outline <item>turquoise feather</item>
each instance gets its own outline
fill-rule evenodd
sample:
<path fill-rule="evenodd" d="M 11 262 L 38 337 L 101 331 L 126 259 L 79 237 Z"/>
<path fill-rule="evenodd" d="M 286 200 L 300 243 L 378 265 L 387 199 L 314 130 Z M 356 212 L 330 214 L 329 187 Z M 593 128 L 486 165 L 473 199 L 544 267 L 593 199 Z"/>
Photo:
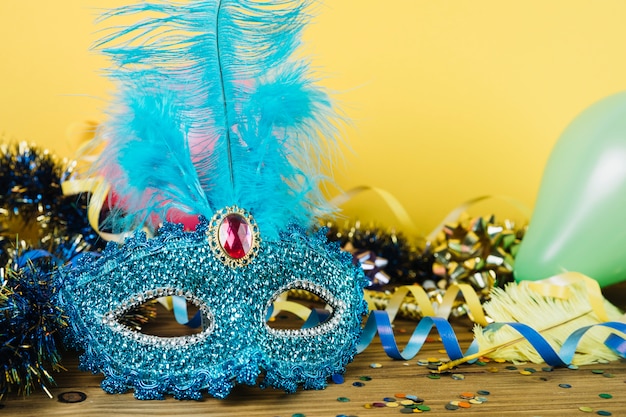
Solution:
<path fill-rule="evenodd" d="M 137 23 L 114 28 L 96 46 L 113 60 L 108 74 L 118 85 L 118 93 L 109 110 L 109 118 L 99 133 L 106 146 L 97 167 L 111 181 L 113 190 L 122 200 L 124 214 L 112 219 L 114 229 L 130 229 L 158 224 L 173 210 L 208 217 L 221 208 L 236 205 L 252 212 L 266 237 L 272 238 L 291 221 L 306 225 L 317 215 L 327 213 L 330 209 L 320 190 L 322 164 L 334 143 L 338 119 L 326 92 L 315 84 L 308 63 L 292 57 L 300 42 L 301 31 L 310 19 L 311 0 L 222 0 L 179 3 L 155 2 L 127 6 L 105 13 L 102 19 L 134 18 Z"/>

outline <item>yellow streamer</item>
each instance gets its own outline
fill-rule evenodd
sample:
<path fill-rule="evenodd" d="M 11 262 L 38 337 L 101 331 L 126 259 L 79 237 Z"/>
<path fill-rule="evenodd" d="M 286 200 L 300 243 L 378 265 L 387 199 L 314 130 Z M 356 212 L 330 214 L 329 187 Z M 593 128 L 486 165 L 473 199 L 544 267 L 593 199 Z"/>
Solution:
<path fill-rule="evenodd" d="M 501 200 L 509 203 L 520 211 L 520 213 L 524 215 L 526 219 L 530 219 L 530 210 L 524 205 L 516 199 L 503 195 L 484 195 L 467 200 L 449 212 L 446 216 L 429 234 L 426 239 L 431 242 L 435 240 L 439 232 L 448 224 L 457 221 L 463 213 L 467 211 L 473 205 L 485 200 L 492 199 Z"/>
<path fill-rule="evenodd" d="M 414 298 L 409 301 L 414 302 L 422 317 L 429 316 L 448 318 L 457 300 L 457 295 L 461 293 L 465 301 L 470 319 L 476 323 L 485 326 L 491 322 L 484 313 L 479 296 L 471 286 L 466 284 L 454 284 L 447 288 L 445 295 L 440 303 L 433 303 L 426 291 L 420 286 L 401 286 L 396 288 L 395 292 L 386 299 L 387 305 L 383 310 L 387 311 L 392 323 L 409 294 Z M 582 281 L 587 289 L 588 300 L 592 310 L 600 320 L 605 322 L 610 320 L 604 306 L 604 297 L 601 292 L 599 284 L 594 279 L 577 272 L 567 272 L 549 278 L 528 283 L 529 288 L 543 296 L 566 299 L 570 297 L 569 286 Z M 364 293 L 371 310 L 374 303 L 373 298 L 380 298 L 381 293 L 365 289 Z"/>
<path fill-rule="evenodd" d="M 464 284 L 455 284 L 448 287 L 441 303 L 435 307 L 426 291 L 421 286 L 413 285 L 408 285 L 397 287 L 395 291 L 391 296 L 384 310 L 388 313 L 391 323 L 394 320 L 403 303 L 409 294 L 414 298 L 417 305 L 421 312 L 422 317 L 426 316 L 439 317 L 448 319 L 450 314 L 460 292 L 463 296 L 471 317 L 474 322 L 486 326 L 489 322 L 485 315 L 478 295 L 470 285 Z M 376 293 L 370 290 L 365 290 L 364 293 L 366 300 L 371 301 L 372 297 Z"/>
<path fill-rule="evenodd" d="M 333 198 L 330 203 L 335 206 L 340 206 L 362 193 L 368 191 L 372 191 L 380 196 L 390 209 L 398 220 L 403 229 L 410 234 L 417 234 L 417 228 L 413 222 L 411 217 L 403 206 L 392 194 L 385 190 L 377 187 L 363 185 L 361 186 L 357 186 L 342 194 Z"/>
<path fill-rule="evenodd" d="M 545 279 L 531 282 L 528 284 L 531 289 L 544 296 L 565 299 L 569 298 L 570 294 L 569 286 L 579 282 L 583 282 L 587 290 L 586 292 L 592 309 L 597 316 L 599 320 L 606 322 L 610 320 L 604 306 L 604 297 L 597 281 L 579 272 L 564 272 L 564 273 Z"/>
<path fill-rule="evenodd" d="M 389 192 L 381 188 L 372 186 L 362 185 L 353 188 L 344 193 L 337 196 L 331 200 L 331 204 L 338 206 L 342 205 L 364 192 L 371 191 L 377 194 L 386 203 L 387 207 L 391 210 L 403 229 L 408 234 L 419 235 L 418 230 L 407 211 L 397 198 Z M 427 241 L 434 241 L 445 225 L 457 221 L 463 213 L 475 204 L 490 199 L 502 200 L 510 204 L 514 207 L 524 216 L 526 220 L 530 218 L 530 211 L 526 206 L 516 199 L 503 195 L 484 195 L 467 200 L 462 203 L 449 212 L 444 218 L 426 237 Z"/>
<path fill-rule="evenodd" d="M 114 241 L 122 244 L 124 240 L 130 233 L 111 233 L 100 231 L 99 224 L 100 214 L 110 190 L 110 186 L 105 179 L 101 177 L 84 179 L 69 180 L 62 183 L 62 190 L 65 195 L 73 195 L 86 192 L 91 194 L 90 196 L 88 210 L 88 221 L 92 228 L 104 239 L 108 241 Z"/>
<path fill-rule="evenodd" d="M 312 311 L 311 309 L 300 304 L 296 302 L 288 301 L 275 301 L 273 305 L 274 309 L 272 316 L 273 317 L 282 311 L 289 312 L 294 314 L 304 321 L 308 319 Z"/>
<path fill-rule="evenodd" d="M 69 180 L 62 183 L 62 190 L 64 195 L 74 195 L 84 193 L 89 193 L 90 195 L 88 206 L 88 220 L 90 225 L 98 235 L 107 241 L 123 242 L 130 233 L 110 233 L 101 231 L 99 226 L 100 214 L 110 190 L 110 186 L 106 180 L 99 176 L 94 178 L 78 179 Z M 66 133 L 67 140 L 70 145 L 76 149 L 76 154 L 80 156 L 76 163 L 89 164 L 94 162 L 99 153 L 99 149 L 93 149 L 94 144 L 93 140 L 97 132 L 99 123 L 95 121 L 87 121 L 74 123 L 69 126 Z"/>

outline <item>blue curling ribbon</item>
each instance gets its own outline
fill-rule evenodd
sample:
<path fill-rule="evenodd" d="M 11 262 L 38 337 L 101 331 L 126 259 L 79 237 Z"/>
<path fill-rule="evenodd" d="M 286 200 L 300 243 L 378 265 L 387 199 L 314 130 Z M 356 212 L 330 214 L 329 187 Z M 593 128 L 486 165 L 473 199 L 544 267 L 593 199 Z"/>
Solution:
<path fill-rule="evenodd" d="M 615 352 L 622 357 L 626 357 L 626 339 L 623 338 L 614 334 L 610 334 L 604 343 Z"/>
<path fill-rule="evenodd" d="M 48 251 L 41 249 L 32 249 L 25 252 L 16 259 L 17 267 L 22 268 L 30 261 L 33 261 L 37 259 L 49 257 L 54 258 Z"/>
<path fill-rule="evenodd" d="M 494 323 L 487 326 L 484 330 L 485 332 L 492 331 L 496 331 L 505 326 L 511 327 L 523 336 L 533 347 L 549 366 L 567 366 L 568 362 L 566 363 L 539 332 L 531 327 L 525 324 L 514 322 L 510 322 L 508 323 Z M 578 344 L 576 340 L 575 346 Z"/>
<path fill-rule="evenodd" d="M 547 365 L 558 367 L 562 367 L 571 364 L 578 345 L 585 334 L 591 329 L 597 327 L 607 327 L 621 332 L 626 334 L 626 324 L 618 322 L 608 322 L 595 324 L 583 327 L 570 334 L 561 347 L 558 354 L 538 331 L 525 324 L 512 322 L 514 323 L 493 323 L 486 327 L 485 331 L 491 330 L 496 331 L 502 327 L 507 326 L 511 327 L 527 340 L 542 358 Z M 619 336 L 613 333 L 606 339 L 605 344 L 614 351 L 621 357 L 626 357 L 626 340 Z"/>
<path fill-rule="evenodd" d="M 455 360 L 463 358 L 464 356 L 453 329 L 448 321 L 440 317 L 427 316 L 422 318 L 419 322 L 406 346 L 403 351 L 400 351 L 396 342 L 390 318 L 386 311 L 380 310 L 372 310 L 368 318 L 357 347 L 358 353 L 364 351 L 371 343 L 377 332 L 380 339 L 384 350 L 387 355 L 393 359 L 408 360 L 412 359 L 421 349 L 433 327 L 435 327 L 440 335 L 445 349 L 450 359 Z M 475 346 L 471 346 L 466 355 L 472 354 L 475 349 Z"/>
<path fill-rule="evenodd" d="M 416 356 L 421 349 L 433 327 L 437 329 L 447 354 L 452 362 L 467 357 L 478 355 L 479 351 L 478 343 L 475 339 L 464 354 L 461 349 L 454 331 L 448 320 L 440 317 L 426 316 L 420 320 L 404 350 L 400 351 L 396 342 L 390 318 L 385 310 L 374 310 L 369 315 L 357 347 L 359 353 L 365 350 L 371 343 L 377 332 L 384 351 L 391 358 L 401 360 L 409 360 Z M 571 364 L 578 345 L 585 334 L 591 329 L 598 326 L 610 328 L 626 334 L 626 324 L 618 322 L 606 322 L 583 327 L 572 333 L 566 340 L 558 353 L 552 347 L 538 331 L 525 324 L 512 322 L 513 323 L 494 323 L 487 326 L 484 331 L 496 331 L 505 325 L 511 327 L 530 343 L 547 365 L 558 367 L 563 367 Z M 605 341 L 606 345 L 622 357 L 626 357 L 626 339 L 612 333 Z M 466 362 L 475 362 L 478 358 L 474 358 Z"/>
<path fill-rule="evenodd" d="M 324 322 L 329 318 L 331 313 L 327 310 L 324 309 L 314 308 L 309 316 L 305 322 L 302 326 L 302 329 L 309 329 L 314 327 Z"/>
<path fill-rule="evenodd" d="M 178 296 L 172 296 L 173 309 L 175 317 L 178 323 L 187 326 L 191 328 L 199 328 L 202 324 L 202 316 L 199 310 L 191 319 L 188 318 L 187 305 L 187 301 L 184 297 Z"/>
<path fill-rule="evenodd" d="M 620 332 L 626 334 L 626 324 L 619 322 L 605 322 L 583 327 L 573 332 L 566 340 L 561 348 L 560 355 L 566 363 L 570 364 L 575 352 L 578 344 L 580 340 L 588 330 L 598 326 L 611 328 Z M 606 345 L 613 350 L 621 357 L 626 357 L 626 340 L 612 332 L 605 341 L 605 345 Z"/>

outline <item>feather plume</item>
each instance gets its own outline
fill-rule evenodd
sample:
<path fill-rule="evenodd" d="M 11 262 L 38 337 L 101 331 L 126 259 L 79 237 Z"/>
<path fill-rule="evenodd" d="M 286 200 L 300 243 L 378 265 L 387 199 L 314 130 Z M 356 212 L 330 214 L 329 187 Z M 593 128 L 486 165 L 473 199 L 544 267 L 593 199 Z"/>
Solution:
<path fill-rule="evenodd" d="M 218 209 L 234 204 L 252 211 L 265 236 L 272 238 L 291 220 L 307 225 L 316 215 L 326 214 L 330 209 L 320 190 L 322 166 L 327 159 L 319 157 L 332 150 L 339 120 L 325 91 L 316 85 L 307 62 L 295 57 L 302 29 L 309 20 L 310 0 L 212 0 L 175 3 L 157 1 L 122 7 L 104 14 L 103 19 L 133 19 L 137 23 L 115 28 L 96 45 L 114 62 L 107 74 L 120 86 L 109 111 L 109 119 L 98 135 L 107 145 L 95 169 L 111 182 L 113 191 L 120 200 L 123 213 L 113 218 L 113 228 L 126 230 L 158 224 L 174 211 L 209 217 Z"/>
<path fill-rule="evenodd" d="M 565 340 L 575 331 L 582 327 L 603 322 L 592 309 L 586 287 L 582 281 L 569 285 L 570 298 L 558 298 L 541 295 L 529 287 L 527 280 L 517 284 L 511 283 L 503 289 L 494 288 L 489 302 L 484 304 L 485 312 L 496 322 L 517 322 L 526 324 L 540 332 L 556 351 L 560 350 Z M 474 329 L 475 337 L 482 355 L 514 361 L 527 361 L 541 364 L 543 360 L 530 343 L 523 339 L 519 341 L 519 333 L 505 325 L 494 331 L 486 331 L 477 324 Z M 594 363 L 600 360 L 614 360 L 620 358 L 603 343 L 611 331 L 605 328 L 596 328 L 583 338 L 577 348 L 572 363 L 579 365 Z M 619 321 L 622 315 L 619 309 L 604 299 L 604 308 L 610 320 Z"/>

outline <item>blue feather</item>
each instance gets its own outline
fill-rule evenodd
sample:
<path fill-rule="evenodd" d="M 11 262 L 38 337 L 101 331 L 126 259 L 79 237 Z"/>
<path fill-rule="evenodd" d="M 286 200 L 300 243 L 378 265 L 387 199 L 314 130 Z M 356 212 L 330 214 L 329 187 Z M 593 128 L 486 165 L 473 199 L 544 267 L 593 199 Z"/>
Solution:
<path fill-rule="evenodd" d="M 96 45 L 114 62 L 108 74 L 120 87 L 101 137 L 108 144 L 97 167 L 111 179 L 114 191 L 124 197 L 124 215 L 115 220 L 118 228 L 138 227 L 164 220 L 169 210 L 212 217 L 213 212 L 227 206 L 236 205 L 251 211 L 267 237 L 273 237 L 292 220 L 306 225 L 317 214 L 326 213 L 330 208 L 320 191 L 320 168 L 336 134 L 337 118 L 327 94 L 315 84 L 307 63 L 293 58 L 302 30 L 309 20 L 310 0 L 229 0 L 197 1 L 183 3 L 155 2 L 126 6 L 103 14 L 104 19 L 133 15 L 137 23 L 113 30 Z"/>

